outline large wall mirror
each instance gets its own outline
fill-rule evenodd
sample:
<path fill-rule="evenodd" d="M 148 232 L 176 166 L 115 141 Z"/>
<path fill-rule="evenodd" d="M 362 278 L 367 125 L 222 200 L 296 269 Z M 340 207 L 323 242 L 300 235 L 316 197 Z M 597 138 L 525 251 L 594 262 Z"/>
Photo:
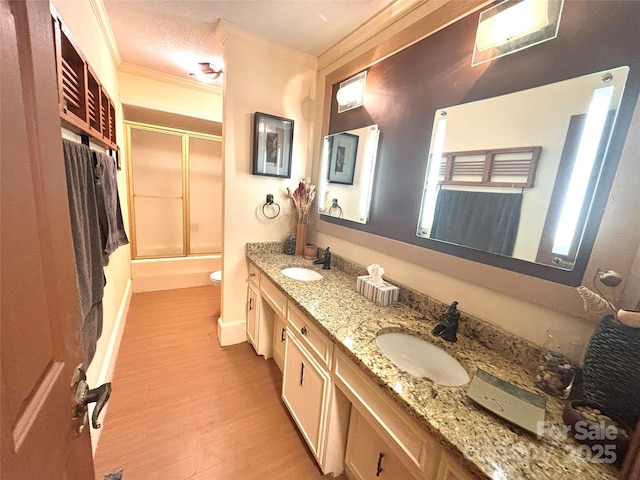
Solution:
<path fill-rule="evenodd" d="M 319 214 L 359 223 L 366 224 L 369 218 L 372 191 L 378 147 L 379 129 L 377 125 L 371 125 L 326 136 L 324 140 L 320 176 L 318 180 L 318 204 Z"/>
<path fill-rule="evenodd" d="M 579 255 L 589 255 L 591 247 L 583 242 L 588 216 L 598 214 L 591 209 L 629 69 L 625 66 L 502 96 L 436 110 L 417 236 L 565 270 L 573 270 Z"/>
<path fill-rule="evenodd" d="M 542 292 L 560 285 L 574 286 L 589 281 L 593 268 L 613 268 L 629 273 L 629 258 L 637 252 L 637 240 L 612 234 L 626 223 L 637 224 L 620 192 L 632 162 L 630 155 L 637 135 L 629 130 L 640 88 L 637 48 L 639 31 L 633 21 L 640 12 L 640 2 L 612 2 L 595 0 L 590 2 L 565 2 L 558 38 L 478 66 L 471 65 L 479 12 L 472 13 L 422 39 L 425 24 L 417 24 L 412 34 L 421 39 L 399 50 L 391 40 L 380 51 L 397 53 L 372 60 L 369 52 L 325 80 L 331 86 L 328 133 L 344 132 L 362 125 L 377 124 L 381 131 L 370 217 L 366 224 L 342 221 L 322 214 L 316 229 L 353 242 L 379 241 L 380 249 L 392 248 L 398 257 L 489 288 L 520 295 L 512 285 L 521 280 L 541 289 L 521 296 L 543 303 L 552 301 Z M 501 206 L 521 214 L 507 230 L 515 233 L 505 245 L 476 245 L 470 239 L 433 236 L 436 201 L 443 190 L 457 198 L 461 189 L 496 195 L 519 194 L 520 202 Z M 576 224 L 566 230 L 576 232 L 562 247 L 554 242 L 559 227 L 572 223 L 561 219 L 561 209 L 551 212 L 549 206 L 563 206 L 572 170 L 582 144 L 595 164 L 576 173 L 593 173 L 585 191 L 587 201 L 574 203 L 583 207 Z M 350 73 L 367 69 L 367 90 L 364 107 L 338 113 L 336 97 L 340 82 Z M 606 103 L 603 133 L 583 136 L 593 144 L 580 142 L 592 100 L 596 104 Z M 442 142 L 441 150 L 457 169 L 440 171 L 443 157 L 434 151 L 438 137 Z M 424 190 L 427 171 L 433 173 L 426 183 L 435 183 L 435 189 Z M 503 115 L 517 113 L 522 123 Z M 437 158 L 427 169 L 428 157 Z M 529 97 L 540 89 L 541 98 Z M 613 255 L 602 259 L 611 247 Z M 400 43 L 410 37 L 397 37 Z M 459 168 L 473 168 L 469 173 Z M 621 165 L 623 178 L 617 172 Z"/>

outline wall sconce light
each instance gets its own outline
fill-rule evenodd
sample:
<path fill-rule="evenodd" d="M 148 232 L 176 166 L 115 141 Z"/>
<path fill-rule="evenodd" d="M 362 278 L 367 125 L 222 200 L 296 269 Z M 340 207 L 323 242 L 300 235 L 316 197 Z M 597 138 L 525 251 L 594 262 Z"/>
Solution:
<path fill-rule="evenodd" d="M 338 104 L 338 113 L 340 113 L 363 105 L 366 86 L 367 71 L 364 71 L 342 82 L 341 82 L 336 96 Z"/>
<path fill-rule="evenodd" d="M 210 62 L 199 62 L 198 65 L 198 71 L 196 72 L 189 73 L 189 75 L 198 77 L 202 80 L 208 81 L 212 81 L 218 79 L 221 75 L 223 73 L 222 69 L 217 69 L 212 66 Z"/>
<path fill-rule="evenodd" d="M 472 62 L 472 66 L 519 51 L 557 37 L 558 29 L 564 0 L 507 0 L 480 13 Z"/>

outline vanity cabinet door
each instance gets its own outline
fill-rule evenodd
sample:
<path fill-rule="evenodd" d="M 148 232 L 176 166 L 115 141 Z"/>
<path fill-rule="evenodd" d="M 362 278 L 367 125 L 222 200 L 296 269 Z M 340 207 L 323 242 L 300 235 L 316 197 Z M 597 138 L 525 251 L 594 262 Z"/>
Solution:
<path fill-rule="evenodd" d="M 356 408 L 352 408 L 345 460 L 345 470 L 349 478 L 353 480 L 401 479 L 406 480 L 415 478 L 394 453 L 388 445 L 366 421 Z"/>
<path fill-rule="evenodd" d="M 468 472 L 465 468 L 460 465 L 460 461 L 456 459 L 446 452 L 443 452 L 441 458 L 440 464 L 438 472 L 437 480 L 478 480 L 478 477 Z"/>
<path fill-rule="evenodd" d="M 286 333 L 285 320 L 276 314 L 274 323 L 273 340 L 273 357 L 275 362 L 280 370 L 283 371 L 284 367 L 284 361 L 286 341 Z"/>
<path fill-rule="evenodd" d="M 311 450 L 319 464 L 322 465 L 324 431 L 326 426 L 327 401 L 330 390 L 331 381 L 329 373 L 307 352 L 299 341 L 287 329 L 287 336 L 285 350 L 285 363 L 283 377 L 282 398 Z"/>
<path fill-rule="evenodd" d="M 258 346 L 258 322 L 259 294 L 257 289 L 252 283 L 248 283 L 246 320 L 247 330 L 247 338 L 257 352 Z"/>

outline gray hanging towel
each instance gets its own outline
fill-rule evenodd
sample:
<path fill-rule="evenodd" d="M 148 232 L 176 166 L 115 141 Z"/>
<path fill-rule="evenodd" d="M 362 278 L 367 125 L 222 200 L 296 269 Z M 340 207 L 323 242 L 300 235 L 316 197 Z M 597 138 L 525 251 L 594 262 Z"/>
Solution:
<path fill-rule="evenodd" d="M 117 176 L 115 163 L 112 157 L 103 153 L 92 151 L 95 162 L 95 185 L 99 223 L 101 235 L 102 249 L 102 261 L 104 266 L 108 265 L 109 261 L 109 255 L 119 247 L 129 243 L 124 227 L 119 198 L 117 184 Z"/>
<path fill-rule="evenodd" d="M 94 168 L 91 150 L 86 146 L 63 139 L 63 145 L 71 228 L 75 255 L 80 314 L 82 320 L 81 331 L 81 340 L 84 351 L 83 365 L 87 368 L 95 353 L 96 344 L 102 330 L 102 301 L 104 289 L 104 278 L 94 179 Z"/>
<path fill-rule="evenodd" d="M 518 230 L 522 198 L 522 194 L 464 191 L 441 189 L 438 193 L 435 210 L 431 238 L 469 247 L 493 253 L 511 256 L 513 251 Z"/>

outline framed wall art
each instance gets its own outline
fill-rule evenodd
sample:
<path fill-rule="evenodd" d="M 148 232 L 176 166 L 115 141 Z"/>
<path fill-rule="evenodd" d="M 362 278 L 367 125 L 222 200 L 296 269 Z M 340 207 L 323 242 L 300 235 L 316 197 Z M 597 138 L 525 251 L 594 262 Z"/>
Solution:
<path fill-rule="evenodd" d="M 292 147 L 294 120 L 258 112 L 254 116 L 254 137 L 253 160 L 253 174 L 289 178 L 291 177 Z"/>
<path fill-rule="evenodd" d="M 347 133 L 342 133 L 337 135 L 332 136 L 331 140 L 328 179 L 330 183 L 353 185 L 358 143 L 359 136 Z"/>

